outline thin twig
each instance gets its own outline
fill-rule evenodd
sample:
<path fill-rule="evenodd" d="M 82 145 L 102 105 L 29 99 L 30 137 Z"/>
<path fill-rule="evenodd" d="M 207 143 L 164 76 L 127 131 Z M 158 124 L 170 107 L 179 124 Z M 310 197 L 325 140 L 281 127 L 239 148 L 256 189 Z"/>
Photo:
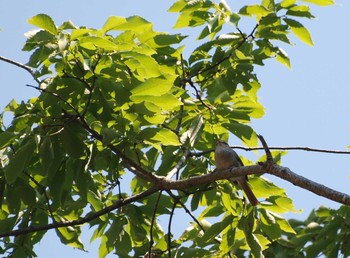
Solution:
<path fill-rule="evenodd" d="M 30 67 L 21 63 L 7 58 L 2 56 L 0 56 L 0 60 L 2 60 L 3 61 L 11 64 L 21 68 L 25 70 L 31 74 L 31 75 L 38 84 L 41 84 L 41 80 L 36 77 L 34 70 Z"/>
<path fill-rule="evenodd" d="M 204 102 L 201 97 L 200 93 L 199 92 L 195 86 L 192 80 L 191 79 L 187 79 L 186 82 L 189 83 L 190 86 L 195 90 L 196 94 L 196 96 L 201 103 L 203 105 L 210 110 L 213 109 L 205 103 Z"/>
<path fill-rule="evenodd" d="M 177 135 L 179 135 L 180 130 L 182 125 L 182 121 L 184 112 L 184 105 L 181 105 L 179 110 L 178 121 L 175 130 Z M 185 89 L 186 83 L 185 81 L 186 75 L 184 64 L 183 56 L 181 53 L 180 58 L 181 58 L 182 76 L 182 88 Z M 183 104 L 183 98 L 181 95 L 180 100 Z"/>
<path fill-rule="evenodd" d="M 36 179 L 26 172 L 25 171 L 26 176 L 41 190 L 43 194 L 46 201 L 48 210 L 51 218 L 52 219 L 52 223 L 55 224 L 56 222 L 55 218 L 54 217 L 50 203 L 50 201 L 48 197 L 45 189 Z"/>
<path fill-rule="evenodd" d="M 265 140 L 262 135 L 257 135 L 257 136 L 262 144 L 265 151 L 267 163 L 268 162 L 273 164 L 274 163 L 272 155 L 270 150 Z"/>
<path fill-rule="evenodd" d="M 157 198 L 154 209 L 151 222 L 150 229 L 150 235 L 149 248 L 148 252 L 150 255 L 152 251 L 152 247 L 154 243 L 153 236 L 153 227 L 155 222 L 157 209 L 159 204 L 160 199 L 162 195 L 162 191 L 160 191 L 157 197 Z"/>
<path fill-rule="evenodd" d="M 62 101 L 67 105 L 79 116 L 80 116 L 80 115 L 77 109 L 71 104 L 66 100 L 61 97 L 61 96 L 56 93 L 51 92 L 45 89 L 43 89 L 39 87 L 27 84 L 25 85 L 28 87 L 30 87 L 38 90 L 42 92 L 46 93 L 55 97 Z"/>
<path fill-rule="evenodd" d="M 350 154 L 350 151 L 340 150 L 331 150 L 315 148 L 303 146 L 288 146 L 284 147 L 276 146 L 272 146 L 274 147 L 269 147 L 270 150 L 284 150 L 288 151 L 293 150 L 300 150 L 312 152 L 328 153 L 335 154 Z M 233 149 L 239 149 L 247 151 L 264 150 L 264 148 L 262 147 L 253 147 L 233 146 L 229 146 Z M 210 149 L 205 151 L 197 152 L 192 152 L 191 151 L 190 156 L 199 157 L 210 153 L 216 150 L 214 149 Z"/>
<path fill-rule="evenodd" d="M 167 243 L 168 257 L 171 258 L 171 237 L 172 239 L 171 229 L 172 221 L 174 214 L 177 203 L 180 200 L 178 199 L 174 199 L 173 197 L 174 203 L 172 207 L 172 209 L 170 213 L 168 224 L 168 230 Z"/>

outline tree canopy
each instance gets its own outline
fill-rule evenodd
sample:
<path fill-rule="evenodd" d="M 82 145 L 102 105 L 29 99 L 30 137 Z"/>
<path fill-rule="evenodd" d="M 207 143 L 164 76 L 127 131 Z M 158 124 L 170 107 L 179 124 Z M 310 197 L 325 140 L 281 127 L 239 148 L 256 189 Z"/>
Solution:
<path fill-rule="evenodd" d="M 32 53 L 26 65 L 1 56 L 0 60 L 15 65 L 31 74 L 36 84 L 26 85 L 37 90 L 39 95 L 20 103 L 14 100 L 9 103 L 2 114 L 0 124 L 0 254 L 22 258 L 35 256 L 35 246 L 49 230 L 54 230 L 61 243 L 84 250 L 84 244 L 80 239 L 82 225 L 88 224 L 93 232 L 92 239 L 100 241 L 99 256 L 104 257 L 110 253 L 123 257 L 240 257 L 250 255 L 254 257 L 314 257 L 321 254 L 331 257 L 350 256 L 349 195 L 341 193 L 293 173 L 293 168 L 281 167 L 281 157 L 286 154 L 285 150 L 269 150 L 268 140 L 257 134 L 251 124 L 252 120 L 264 117 L 264 109 L 258 94 L 261 86 L 256 70 L 256 66 L 264 66 L 267 59 L 274 59 L 290 69 L 290 60 L 282 45 L 291 44 L 289 36 L 293 35 L 306 44 L 313 45 L 312 37 L 302 21 L 314 18 L 308 5 L 292 0 L 263 0 L 260 4 L 246 5 L 235 11 L 224 1 L 195 0 L 191 1 L 177 0 L 167 10 L 179 14 L 174 28 L 199 30 L 197 47 L 189 51 L 183 41 L 189 35 L 155 32 L 152 23 L 139 16 L 124 17 L 110 16 L 100 29 L 77 26 L 69 20 L 58 26 L 48 14 L 37 14 L 27 21 L 40 29 L 28 32 L 23 50 Z M 287 220 L 281 215 L 294 209 L 292 201 L 281 187 L 263 177 L 262 173 L 269 173 L 289 181 L 296 185 L 343 204 L 338 210 L 321 207 L 313 211 L 305 221 Z M 247 149 L 257 150 L 260 140 L 266 155 L 260 156 L 258 164 L 242 157 L 245 167 L 235 168 L 213 173 L 215 167 L 213 149 L 218 139 L 228 140 L 230 136 L 239 138 Z M 249 174 L 249 183 L 260 202 L 257 207 L 251 206 L 242 195 L 239 186 L 230 183 L 227 178 Z M 188 217 L 189 224 L 174 225 L 176 210 L 182 210 Z M 333 0 L 309 0 L 304 2 L 325 6 L 333 4 Z M 2 119 L 4 112 L 12 113 L 12 121 L 7 125 Z"/>

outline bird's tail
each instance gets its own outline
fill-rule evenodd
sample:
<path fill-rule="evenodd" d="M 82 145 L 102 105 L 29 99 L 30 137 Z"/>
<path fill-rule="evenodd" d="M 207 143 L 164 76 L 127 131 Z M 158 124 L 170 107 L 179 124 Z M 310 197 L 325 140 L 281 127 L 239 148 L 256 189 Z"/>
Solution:
<path fill-rule="evenodd" d="M 248 199 L 251 204 L 251 205 L 255 206 L 259 203 L 256 197 L 252 191 L 249 185 L 248 184 L 247 180 L 244 178 L 238 178 L 240 179 L 236 179 L 236 180 L 239 184 L 245 193 Z"/>

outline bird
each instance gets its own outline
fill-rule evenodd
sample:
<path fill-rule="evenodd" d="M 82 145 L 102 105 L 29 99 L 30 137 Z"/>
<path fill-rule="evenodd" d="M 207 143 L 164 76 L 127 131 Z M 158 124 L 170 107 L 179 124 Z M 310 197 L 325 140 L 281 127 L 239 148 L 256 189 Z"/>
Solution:
<path fill-rule="evenodd" d="M 216 168 L 220 170 L 225 169 L 227 169 L 233 167 L 239 167 L 244 166 L 243 162 L 235 151 L 231 149 L 231 148 L 228 144 L 228 143 L 222 140 L 218 140 L 215 150 L 215 162 Z M 245 175 L 241 177 L 236 177 L 228 180 L 233 183 L 238 183 L 245 193 L 251 205 L 255 206 L 259 203 L 256 197 L 248 184 L 248 179 Z"/>

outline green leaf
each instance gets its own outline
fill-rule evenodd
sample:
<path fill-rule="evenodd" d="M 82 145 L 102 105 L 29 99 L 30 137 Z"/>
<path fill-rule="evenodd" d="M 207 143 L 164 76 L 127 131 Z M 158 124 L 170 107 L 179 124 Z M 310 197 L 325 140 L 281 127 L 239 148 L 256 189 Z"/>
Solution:
<path fill-rule="evenodd" d="M 287 15 L 294 16 L 310 18 L 314 18 L 314 16 L 310 13 L 309 8 L 310 10 L 309 6 L 304 5 L 298 6 L 299 5 L 295 5 L 290 7 L 289 7 L 286 13 Z"/>
<path fill-rule="evenodd" d="M 53 35 L 56 35 L 57 33 L 57 29 L 55 24 L 51 17 L 45 14 L 39 14 L 35 16 L 28 20 L 28 23 L 34 25 L 47 31 Z"/>
<path fill-rule="evenodd" d="M 326 6 L 335 4 L 336 3 L 332 0 L 302 0 L 302 1 L 311 3 L 317 5 L 322 6 Z"/>
<path fill-rule="evenodd" d="M 5 132 L 0 132 L 0 149 L 2 149 L 12 144 L 14 139 L 18 138 L 17 137 L 15 133 L 13 132 L 3 131 Z"/>
<path fill-rule="evenodd" d="M 224 123 L 221 125 L 228 129 L 235 135 L 243 141 L 243 143 L 247 145 L 248 146 L 257 146 L 258 140 L 256 134 L 250 126 L 244 124 L 238 123 L 233 123 L 234 122 L 227 124 L 228 123 Z"/>
<path fill-rule="evenodd" d="M 302 41 L 307 44 L 311 46 L 313 46 L 313 44 L 311 36 L 308 30 L 300 23 L 299 22 L 292 19 L 284 18 L 284 20 L 290 27 L 293 33 Z"/>
<path fill-rule="evenodd" d="M 149 32 L 150 36 L 151 36 L 150 32 L 153 26 L 153 24 L 143 18 L 139 16 L 136 15 L 134 16 L 129 17 L 126 19 L 126 23 L 123 23 L 114 27 L 113 29 L 118 30 L 130 30 L 132 31 L 144 33 L 145 31 Z"/>
<path fill-rule="evenodd" d="M 182 12 L 179 16 L 174 28 L 179 29 L 179 28 L 194 27 L 199 26 L 205 24 L 207 20 L 209 17 L 209 15 L 207 11 L 185 11 L 187 12 Z"/>
<path fill-rule="evenodd" d="M 162 128 L 146 128 L 140 132 L 140 137 L 153 143 L 161 144 L 166 146 L 170 145 L 174 146 L 178 146 L 181 145 L 176 134 L 168 129 Z"/>
<path fill-rule="evenodd" d="M 69 155 L 74 158 L 79 158 L 85 156 L 85 149 L 86 147 L 81 137 L 79 137 L 78 133 L 73 130 L 71 126 L 67 125 L 66 125 L 60 135 L 61 135 L 64 148 Z"/>
<path fill-rule="evenodd" d="M 288 55 L 283 49 L 279 48 L 278 49 L 278 50 L 276 54 L 276 60 L 290 69 L 291 69 L 291 65 L 290 60 Z"/>
<path fill-rule="evenodd" d="M 262 17 L 268 15 L 271 11 L 268 10 L 265 6 L 257 5 L 248 5 L 243 7 L 239 10 L 239 14 L 251 16 L 254 15 L 258 17 Z"/>
<path fill-rule="evenodd" d="M 138 76 L 137 78 L 141 81 L 145 81 L 149 78 L 160 77 L 161 73 L 159 65 L 155 60 L 155 59 L 150 56 L 147 55 L 134 52 L 127 52 L 122 54 L 122 58 L 126 58 L 125 63 L 133 73 L 136 72 Z M 149 86 L 143 86 L 147 88 Z"/>
<path fill-rule="evenodd" d="M 114 43 L 106 38 L 94 36 L 86 36 L 79 39 L 80 45 L 81 46 L 87 49 L 91 50 L 102 49 L 110 51 L 119 50 L 118 45 Z"/>
<path fill-rule="evenodd" d="M 280 3 L 281 7 L 286 8 L 290 7 L 291 6 L 295 5 L 296 1 L 297 0 L 282 0 Z"/>
<path fill-rule="evenodd" d="M 80 239 L 80 235 L 81 231 L 80 228 L 76 227 L 61 227 L 56 229 L 56 233 L 59 237 L 62 243 L 78 249 L 84 250 L 84 246 Z"/>
<path fill-rule="evenodd" d="M 187 2 L 188 1 L 182 0 L 177 0 L 168 10 L 168 12 L 179 12 L 186 6 Z"/>
<path fill-rule="evenodd" d="M 117 16 L 110 16 L 105 23 L 102 28 L 102 31 L 105 33 L 111 30 L 113 30 L 118 26 L 126 22 L 126 18 Z"/>
<path fill-rule="evenodd" d="M 184 104 L 177 98 L 173 95 L 169 93 L 167 93 L 160 96 L 146 95 L 137 95 L 135 96 L 133 95 L 129 98 L 133 101 L 137 103 L 144 102 L 142 101 L 148 102 L 155 105 L 159 107 L 163 110 L 172 110 L 177 107 L 179 107 Z"/>
<path fill-rule="evenodd" d="M 8 185 L 14 183 L 17 178 L 23 171 L 27 166 L 29 162 L 29 161 L 34 153 L 35 147 L 35 143 L 33 139 L 28 140 L 26 144 L 22 146 L 16 151 L 15 155 L 11 158 L 9 163 L 5 169 L 5 174 L 7 181 Z"/>
<path fill-rule="evenodd" d="M 170 76 L 167 78 L 151 78 L 140 84 L 133 89 L 131 91 L 132 95 L 131 98 L 134 98 L 140 96 L 160 96 L 164 94 L 169 92 L 172 86 L 174 81 L 174 77 Z"/>
<path fill-rule="evenodd" d="M 48 169 L 54 160 L 54 152 L 52 143 L 50 137 L 45 137 L 41 144 L 39 148 L 39 156 L 40 160 L 43 170 L 44 170 Z"/>
<path fill-rule="evenodd" d="M 180 139 L 182 143 L 186 143 L 184 142 L 188 139 L 191 147 L 192 145 L 192 148 L 194 144 L 200 131 L 203 126 L 204 122 L 203 117 L 202 115 L 197 115 L 191 123 L 188 130 L 186 131 L 182 134 Z"/>

